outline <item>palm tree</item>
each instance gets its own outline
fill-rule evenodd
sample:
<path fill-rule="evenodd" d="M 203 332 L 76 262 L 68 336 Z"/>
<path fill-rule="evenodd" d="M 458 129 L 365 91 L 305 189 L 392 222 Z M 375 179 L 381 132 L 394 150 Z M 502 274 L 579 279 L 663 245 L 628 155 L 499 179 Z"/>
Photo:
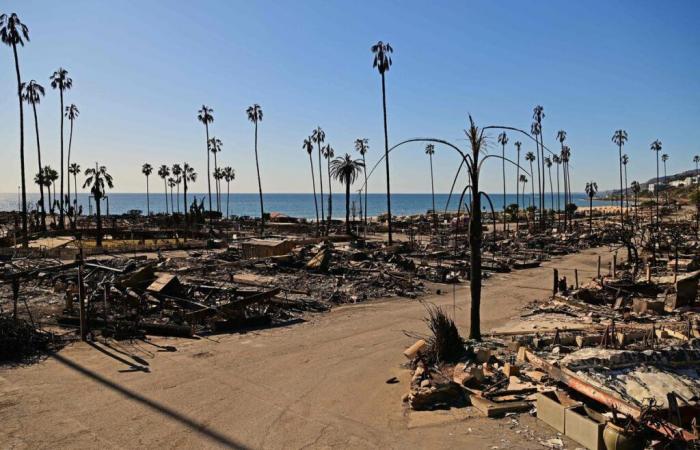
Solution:
<path fill-rule="evenodd" d="M 85 170 L 86 179 L 83 185 L 83 188 L 90 186 L 91 188 L 91 192 L 95 200 L 96 208 L 97 227 L 96 244 L 97 248 L 102 246 L 101 202 L 101 200 L 104 196 L 106 188 L 113 188 L 113 181 L 112 177 L 107 171 L 106 166 L 100 166 L 96 163 L 95 168 L 90 168 Z"/>
<path fill-rule="evenodd" d="M 171 177 L 170 176 L 167 180 L 167 184 L 170 189 L 170 197 L 171 213 L 174 214 L 173 203 L 174 205 L 173 193 L 173 189 L 176 185 L 177 183 L 175 178 Z"/>
<path fill-rule="evenodd" d="M 179 187 L 182 180 L 181 173 L 182 175 L 182 168 L 179 163 L 178 165 L 177 163 L 172 166 L 171 170 L 171 174 L 175 177 L 175 180 L 177 185 L 176 198 L 177 212 L 179 213 L 181 210 L 179 204 L 179 193 L 180 195 Z"/>
<path fill-rule="evenodd" d="M 306 151 L 309 157 L 312 179 L 312 183 L 316 216 L 317 230 L 317 234 L 321 233 L 320 232 L 320 225 L 318 205 L 317 196 L 316 198 L 315 179 L 312 155 L 314 147 L 312 137 L 309 137 L 304 140 L 302 148 Z"/>
<path fill-rule="evenodd" d="M 551 208 L 553 211 L 554 205 L 553 191 L 552 176 L 551 171 L 552 161 L 549 156 L 544 158 L 544 159 L 546 167 L 547 167 L 549 176 L 550 192 L 550 196 Z"/>
<path fill-rule="evenodd" d="M 197 174 L 194 170 L 186 161 L 183 165 L 182 176 L 183 183 L 184 203 L 183 207 L 184 211 L 185 219 L 185 224 L 188 224 L 188 218 L 187 214 L 188 210 L 187 198 L 188 182 L 196 182 Z"/>
<path fill-rule="evenodd" d="M 563 164 L 564 162 L 562 158 L 565 146 L 564 143 L 567 137 L 567 132 L 564 130 L 558 130 L 556 138 L 560 143 L 561 149 L 559 157 L 559 164 Z M 564 228 L 566 228 L 567 220 L 566 206 L 567 202 L 567 192 L 566 188 L 567 186 L 566 179 L 566 175 L 564 172 L 564 208 L 565 212 L 564 217 Z M 558 188 L 558 217 L 561 213 L 560 204 L 560 192 Z"/>
<path fill-rule="evenodd" d="M 221 152 L 223 147 L 222 141 L 214 136 L 210 139 L 208 144 L 210 152 L 214 155 L 214 170 L 213 174 L 215 175 L 217 171 L 218 167 L 217 158 L 217 153 Z M 219 183 L 214 175 L 215 181 L 215 191 L 216 199 L 217 211 L 220 212 L 220 194 Z"/>
<path fill-rule="evenodd" d="M 206 133 L 206 138 L 205 145 L 206 143 L 207 165 L 207 178 L 208 188 L 209 210 L 210 212 L 212 210 L 211 191 L 210 164 L 210 149 L 209 144 L 210 140 L 209 135 L 209 124 L 213 123 L 214 119 L 213 114 L 213 109 L 203 104 L 201 108 L 198 112 L 197 120 L 204 124 Z M 188 207 L 185 205 L 185 209 Z M 210 228 L 211 226 L 211 220 L 210 222 Z"/>
<path fill-rule="evenodd" d="M 68 71 L 62 68 L 58 68 L 50 77 L 52 88 L 59 90 L 60 96 L 60 108 L 59 110 L 60 122 L 60 196 L 59 201 L 60 205 L 59 226 L 60 230 L 64 228 L 63 194 L 64 180 L 64 128 L 64 91 L 72 88 L 72 79 L 68 75 Z"/>
<path fill-rule="evenodd" d="M 364 166 L 363 162 L 359 160 L 353 160 L 350 155 L 346 153 L 344 157 L 338 157 L 331 162 L 331 176 L 346 186 L 346 234 L 351 235 L 350 210 L 350 187 L 355 181 Z"/>
<path fill-rule="evenodd" d="M 41 176 L 43 172 L 41 161 L 41 154 L 38 119 L 36 109 L 36 105 L 40 103 L 41 97 L 45 95 L 44 88 L 34 80 L 31 80 L 28 84 L 22 83 L 22 99 L 32 106 L 35 125 L 39 172 L 37 173 Z M 41 226 L 41 230 L 46 230 L 46 217 L 44 197 L 43 182 L 39 182 L 40 192 Z"/>
<path fill-rule="evenodd" d="M 330 223 L 332 219 L 332 187 L 331 176 L 330 163 L 334 155 L 334 149 L 328 144 L 322 148 L 322 153 L 323 157 L 327 159 L 327 167 L 329 183 L 328 184 L 329 193 L 328 204 L 328 225 L 330 228 Z"/>
<path fill-rule="evenodd" d="M 26 187 L 25 176 L 24 151 L 24 120 L 22 96 L 22 84 L 17 49 L 18 44 L 24 47 L 24 41 L 29 42 L 29 31 L 27 26 L 23 24 L 15 13 L 9 15 L 5 14 L 0 15 L 0 40 L 5 44 L 12 47 L 13 51 L 17 83 L 17 92 L 19 105 L 20 125 L 20 159 L 22 210 L 22 247 L 28 248 L 27 229 Z"/>
<path fill-rule="evenodd" d="M 252 106 L 248 107 L 246 111 L 248 120 L 254 123 L 255 129 L 255 140 L 254 144 L 255 148 L 255 154 L 257 175 L 259 191 L 259 196 L 261 215 L 261 236 L 264 232 L 264 228 L 265 220 L 261 182 L 258 153 L 258 124 L 263 120 L 263 113 L 261 108 L 257 103 Z"/>
<path fill-rule="evenodd" d="M 71 164 L 72 137 L 73 135 L 74 123 L 79 115 L 79 110 L 75 104 L 71 104 L 65 108 L 65 116 L 70 122 L 69 143 L 66 167 L 70 168 Z M 67 191 L 68 199 L 70 199 L 70 181 L 68 176 Z"/>
<path fill-rule="evenodd" d="M 168 213 L 168 206 L 167 183 L 167 178 L 170 174 L 169 166 L 165 165 L 161 165 L 158 171 L 158 175 L 163 179 L 164 185 L 164 194 L 166 210 L 166 216 Z"/>
<path fill-rule="evenodd" d="M 142 172 L 145 176 L 146 178 L 147 190 L 147 216 L 150 216 L 150 197 L 149 180 L 149 176 L 152 174 L 153 168 L 149 163 L 145 163 L 142 167 Z"/>
<path fill-rule="evenodd" d="M 532 128 L 533 134 L 538 142 L 537 146 L 538 150 L 537 159 L 538 157 L 538 173 L 541 169 L 541 181 L 538 177 L 538 187 L 540 194 L 540 217 L 542 225 L 544 225 L 545 215 L 545 190 L 544 157 L 545 151 L 543 141 L 543 135 L 542 120 L 545 116 L 542 105 L 538 105 L 533 108 L 533 120 L 534 120 Z"/>
<path fill-rule="evenodd" d="M 621 161 L 624 168 L 624 189 L 625 203 L 626 215 L 629 220 L 629 197 L 628 193 L 627 172 L 627 165 L 629 162 L 629 158 L 627 154 L 622 154 Z"/>
<path fill-rule="evenodd" d="M 556 163 L 557 183 L 557 226 L 559 226 L 560 199 L 560 179 L 559 172 L 560 166 L 562 162 L 560 156 L 556 154 L 552 156 L 552 160 L 555 165 Z"/>
<path fill-rule="evenodd" d="M 504 231 L 507 230 L 506 200 L 506 188 L 505 159 L 505 146 L 509 140 L 505 131 L 504 131 L 498 135 L 498 141 L 502 147 L 502 170 L 503 192 L 503 225 Z"/>
<path fill-rule="evenodd" d="M 55 183 L 59 178 L 58 172 L 54 169 L 47 165 L 44 168 L 44 173 L 43 175 L 45 184 L 49 189 L 49 194 L 50 210 L 52 215 L 56 206 L 57 202 L 55 198 L 56 194 L 56 190 Z M 51 196 L 51 190 L 53 190 L 53 199 Z"/>
<path fill-rule="evenodd" d="M 525 205 L 524 197 L 525 195 L 525 186 L 528 181 L 526 176 L 523 174 L 522 173 L 519 177 L 519 182 L 522 183 L 522 192 L 523 198 L 522 202 L 523 204 L 523 208 Z"/>
<path fill-rule="evenodd" d="M 217 197 L 219 197 L 219 194 L 221 181 L 224 177 L 222 168 L 216 167 L 213 176 L 214 177 L 217 189 Z M 217 199 L 217 208 L 220 209 L 220 205 Z"/>
<path fill-rule="evenodd" d="M 516 141 L 514 144 L 516 148 L 517 161 L 516 170 L 516 230 L 519 230 L 519 223 L 518 216 L 519 218 L 520 198 L 519 188 L 520 174 L 519 170 L 520 168 L 520 155 L 522 143 L 520 141 Z"/>
<path fill-rule="evenodd" d="M 224 181 L 225 180 L 227 184 L 227 199 L 226 212 L 227 218 L 230 218 L 229 210 L 230 190 L 230 182 L 235 179 L 235 171 L 231 166 L 227 166 L 223 168 Z"/>
<path fill-rule="evenodd" d="M 662 149 L 662 145 L 661 141 L 657 139 L 650 145 L 650 149 L 655 152 L 656 156 L 656 180 L 655 187 L 656 201 L 656 205 L 657 227 L 658 225 L 660 216 L 659 215 L 659 157 L 659 153 Z"/>
<path fill-rule="evenodd" d="M 535 160 L 535 155 L 531 152 L 527 152 L 525 158 L 525 160 L 529 162 L 530 164 L 531 171 L 530 172 L 532 175 L 533 171 L 533 163 Z M 535 202 L 534 199 L 534 184 L 531 184 L 531 189 L 532 193 L 531 200 L 531 204 L 533 207 Z M 523 194 L 524 196 L 524 191 Z"/>
<path fill-rule="evenodd" d="M 565 227 L 566 229 L 567 223 L 571 226 L 572 217 L 570 217 L 570 210 L 569 205 L 571 202 L 571 197 L 570 180 L 568 167 L 568 163 L 570 158 L 571 152 L 570 148 L 567 146 L 563 146 L 560 156 L 563 166 L 564 190 L 564 205 Z"/>
<path fill-rule="evenodd" d="M 77 201 L 78 192 L 77 189 L 77 175 L 81 173 L 81 168 L 79 164 L 75 163 L 71 163 L 71 164 L 68 168 L 68 173 L 74 175 L 74 186 L 75 190 L 74 197 L 74 214 L 77 218 L 77 208 L 78 210 Z"/>
<path fill-rule="evenodd" d="M 641 187 L 639 183 L 636 181 L 632 181 L 631 186 L 632 191 L 634 195 L 634 211 L 635 215 L 634 220 L 636 224 L 637 221 L 637 209 L 638 195 L 641 191 Z"/>
<path fill-rule="evenodd" d="M 433 155 L 435 152 L 435 148 L 434 144 L 427 144 L 426 146 L 425 153 L 429 156 L 430 168 L 431 185 L 432 205 L 432 210 L 433 220 L 436 226 L 437 225 L 436 216 L 435 196 L 434 187 L 433 164 Z"/>
<path fill-rule="evenodd" d="M 666 164 L 667 160 L 668 162 L 669 156 L 668 154 L 662 154 L 661 159 L 663 163 L 664 169 L 664 184 L 668 184 L 667 173 L 667 169 Z"/>
<path fill-rule="evenodd" d="M 598 190 L 597 182 L 587 182 L 585 187 L 585 191 L 589 199 L 589 232 L 592 233 L 592 202 Z"/>
<path fill-rule="evenodd" d="M 361 154 L 364 166 L 363 171 L 365 179 L 364 190 L 364 224 L 366 228 L 367 222 L 367 192 L 368 188 L 367 183 L 366 162 L 365 155 L 369 149 L 368 140 L 367 138 L 359 138 L 355 140 L 355 150 Z"/>
<path fill-rule="evenodd" d="M 627 131 L 621 129 L 617 129 L 614 133 L 612 137 L 612 141 L 618 146 L 619 154 L 618 164 L 619 164 L 620 192 L 620 212 L 621 228 L 624 229 L 623 201 L 623 172 L 622 165 L 623 167 L 622 156 L 622 147 L 628 139 Z"/>
<path fill-rule="evenodd" d="M 35 175 L 34 179 L 34 183 L 40 186 L 40 188 L 47 187 L 48 191 L 47 195 L 50 206 L 52 205 L 50 192 L 51 180 L 49 180 L 47 176 L 48 174 L 45 169 L 40 171 Z"/>
<path fill-rule="evenodd" d="M 392 229 L 391 198 L 390 189 L 390 176 L 389 153 L 387 118 L 386 97 L 385 74 L 389 69 L 392 64 L 391 54 L 393 53 L 393 49 L 390 44 L 380 41 L 371 47 L 371 50 L 374 55 L 373 65 L 378 71 L 381 76 L 382 88 L 383 121 L 384 125 L 385 155 L 386 176 L 387 184 L 387 203 L 388 225 L 388 242 L 390 246 L 393 242 Z"/>
<path fill-rule="evenodd" d="M 325 228 L 325 220 L 324 197 L 323 189 L 322 162 L 322 151 L 321 147 L 325 140 L 325 132 L 318 126 L 312 133 L 311 137 L 313 142 L 316 143 L 318 150 L 319 172 L 320 193 L 321 207 L 320 213 L 321 221 Z"/>

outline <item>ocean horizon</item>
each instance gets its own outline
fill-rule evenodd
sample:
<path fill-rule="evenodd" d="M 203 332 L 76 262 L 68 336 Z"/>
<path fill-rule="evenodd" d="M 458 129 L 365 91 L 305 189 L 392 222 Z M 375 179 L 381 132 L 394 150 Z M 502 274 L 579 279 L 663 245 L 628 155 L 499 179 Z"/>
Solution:
<path fill-rule="evenodd" d="M 316 217 L 313 193 L 263 193 L 263 199 L 266 213 L 281 213 L 293 217 L 311 219 Z M 423 214 L 432 208 L 432 197 L 430 193 L 392 193 L 392 214 L 397 216 L 419 214 Z M 146 193 L 111 193 L 103 200 L 102 211 L 105 215 L 109 206 L 109 214 L 123 214 L 133 210 L 139 210 L 146 215 L 147 207 Z M 259 217 L 260 213 L 259 197 L 257 193 L 231 193 L 228 208 L 230 215 Z M 386 193 L 369 193 L 367 197 L 368 216 L 377 216 L 386 213 Z M 439 211 L 456 211 L 458 207 L 459 194 L 453 194 L 448 203 L 449 194 L 444 193 L 435 193 L 435 208 Z M 0 211 L 17 211 L 20 204 L 18 193 L 0 193 Z M 334 193 L 332 197 L 332 218 L 345 219 L 345 193 Z M 166 213 L 166 197 L 164 193 L 151 192 L 150 197 L 150 213 Z M 83 208 L 83 214 L 94 214 L 94 200 L 88 193 L 78 193 L 78 202 Z M 495 211 L 503 210 L 503 194 L 489 194 Z M 190 204 L 195 197 L 198 202 L 204 200 L 205 208 L 209 209 L 207 193 L 188 193 L 188 200 Z M 39 198 L 39 193 L 27 193 L 28 210 L 36 210 Z M 588 199 L 585 193 L 573 193 L 574 203 L 581 207 L 588 205 Z M 179 196 L 174 192 L 172 198 L 176 212 L 183 210 L 183 199 L 182 191 Z M 355 214 L 359 217 L 361 208 L 359 195 L 353 192 L 351 199 L 355 206 Z M 225 216 L 227 211 L 227 194 L 221 194 L 221 211 Z M 520 194 L 520 206 L 530 206 L 531 195 L 524 196 Z M 506 194 L 506 205 L 516 203 L 516 194 Z M 328 194 L 324 193 L 323 203 L 327 216 Z M 216 197 L 212 193 L 212 209 L 217 210 Z M 615 205 L 615 202 L 601 201 L 595 200 L 596 205 L 606 204 Z M 551 208 L 551 198 L 548 192 L 546 198 L 546 207 Z M 167 197 L 167 211 L 171 212 L 170 193 Z M 487 200 L 483 199 L 482 206 L 490 210 Z M 321 208 L 320 194 L 317 194 L 319 213 Z M 554 197 L 554 206 L 556 209 L 557 197 L 555 192 Z M 469 202 L 466 195 L 464 202 Z M 535 205 L 538 200 L 535 194 Z M 563 208 L 563 193 L 561 199 Z"/>

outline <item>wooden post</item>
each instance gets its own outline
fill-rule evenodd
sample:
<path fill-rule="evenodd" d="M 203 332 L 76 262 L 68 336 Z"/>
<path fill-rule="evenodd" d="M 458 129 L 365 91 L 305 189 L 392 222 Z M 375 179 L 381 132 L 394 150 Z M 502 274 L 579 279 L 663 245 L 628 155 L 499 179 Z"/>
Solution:
<path fill-rule="evenodd" d="M 647 282 L 651 282 L 651 266 L 649 262 L 647 262 L 646 267 L 646 280 Z"/>
<path fill-rule="evenodd" d="M 579 287 L 579 283 L 578 272 L 577 268 L 574 269 L 575 283 L 575 287 L 578 291 Z"/>
<path fill-rule="evenodd" d="M 553 268 L 553 290 L 552 294 L 553 296 L 557 294 L 558 290 L 558 281 L 559 283 L 558 270 L 555 268 Z"/>
<path fill-rule="evenodd" d="M 597 262 L 597 278 L 601 278 L 601 255 L 598 255 Z"/>
<path fill-rule="evenodd" d="M 617 253 L 614 253 L 613 255 L 612 268 L 612 277 L 615 278 L 616 278 L 616 274 L 617 258 Z"/>

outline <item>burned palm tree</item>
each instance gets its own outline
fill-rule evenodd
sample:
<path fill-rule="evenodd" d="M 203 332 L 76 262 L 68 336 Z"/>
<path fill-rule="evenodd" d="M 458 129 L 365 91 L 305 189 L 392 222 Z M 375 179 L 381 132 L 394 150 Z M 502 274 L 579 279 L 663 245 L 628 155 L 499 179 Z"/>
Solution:
<path fill-rule="evenodd" d="M 656 182 L 654 186 L 656 201 L 656 209 L 657 227 L 660 219 L 659 210 L 659 154 L 662 149 L 662 142 L 658 139 L 653 142 L 650 146 L 651 151 L 655 152 L 656 156 Z"/>
<path fill-rule="evenodd" d="M 627 165 L 629 162 L 629 157 L 627 154 L 623 154 L 621 160 L 623 166 L 624 176 L 624 192 L 625 204 L 625 208 L 627 212 L 627 217 L 629 220 L 629 197 L 628 193 L 627 172 Z"/>
<path fill-rule="evenodd" d="M 259 104 L 255 104 L 247 108 L 246 113 L 249 121 L 254 124 L 254 145 L 257 177 L 259 192 L 259 198 L 261 214 L 261 235 L 265 234 L 264 233 L 265 219 L 262 188 L 258 152 L 258 127 L 263 118 L 263 112 Z"/>
<path fill-rule="evenodd" d="M 545 157 L 545 163 L 548 170 L 549 181 L 550 187 L 550 209 L 552 209 L 553 211 L 554 205 L 553 188 L 552 179 L 551 168 L 553 163 L 550 157 Z"/>
<path fill-rule="evenodd" d="M 559 130 L 556 137 L 559 142 L 561 147 L 559 157 L 559 164 L 564 164 L 563 156 L 565 147 L 564 143 L 567 137 L 567 132 L 564 130 Z M 564 181 L 564 229 L 567 225 L 567 221 L 566 206 L 568 202 L 567 191 L 566 174 L 564 170 L 565 166 L 563 167 L 564 175 L 563 173 Z M 558 206 L 558 215 L 560 215 L 561 210 Z M 559 203 L 559 192 L 558 193 L 558 205 Z"/>
<path fill-rule="evenodd" d="M 346 234 L 351 235 L 350 208 L 350 188 L 364 167 L 363 161 L 357 160 L 353 160 L 350 155 L 346 153 L 344 157 L 338 157 L 331 162 L 331 169 L 330 173 L 332 177 L 336 179 L 340 182 L 345 185 L 346 191 Z"/>
<path fill-rule="evenodd" d="M 557 227 L 561 223 L 559 222 L 560 208 L 560 176 L 559 174 L 560 170 L 561 160 L 560 156 L 556 154 L 552 156 L 552 161 L 556 166 L 557 190 L 557 200 L 556 204 L 557 218 Z"/>
<path fill-rule="evenodd" d="M 74 128 L 74 124 L 78 117 L 80 112 L 75 104 L 70 105 L 65 107 L 65 116 L 70 122 L 69 141 L 66 167 L 70 168 L 71 163 L 72 140 Z M 67 182 L 67 191 L 68 197 L 70 200 L 70 175 Z"/>
<path fill-rule="evenodd" d="M 81 168 L 79 164 L 75 163 L 71 163 L 71 164 L 68 168 L 68 173 L 74 176 L 74 186 L 75 190 L 74 197 L 74 214 L 76 218 L 78 214 L 78 209 L 77 200 L 78 196 L 77 183 L 77 175 L 81 173 Z"/>
<path fill-rule="evenodd" d="M 620 220 L 621 227 L 624 231 L 623 199 L 623 171 L 622 152 L 622 148 L 625 144 L 628 139 L 627 131 L 621 129 L 617 129 L 614 133 L 612 137 L 612 141 L 618 146 L 619 156 L 618 162 L 619 168 L 620 190 Z"/>
<path fill-rule="evenodd" d="M 113 181 L 112 177 L 107 171 L 106 166 L 100 166 L 96 163 L 95 168 L 90 168 L 85 170 L 86 179 L 83 185 L 83 188 L 90 187 L 90 190 L 95 200 L 96 208 L 96 219 L 97 225 L 96 244 L 97 248 L 102 246 L 102 233 L 101 210 L 101 201 L 105 194 L 107 188 L 113 188 Z"/>
<path fill-rule="evenodd" d="M 632 181 L 631 185 L 631 189 L 634 196 L 634 223 L 638 223 L 637 213 L 638 207 L 638 196 L 641 191 L 641 187 L 639 183 L 636 181 Z"/>
<path fill-rule="evenodd" d="M 223 168 L 223 173 L 224 179 L 227 184 L 227 197 L 226 212 L 227 218 L 230 218 L 229 210 L 230 196 L 230 184 L 235 178 L 235 171 L 231 166 L 227 166 Z"/>
<path fill-rule="evenodd" d="M 183 187 L 183 191 L 184 199 L 183 197 L 184 206 L 183 204 L 184 210 L 185 224 L 188 225 L 188 207 L 187 200 L 188 182 L 192 183 L 196 181 L 197 177 L 197 174 L 193 168 L 189 164 L 185 162 L 182 167 L 183 167 L 182 173 Z"/>
<path fill-rule="evenodd" d="M 32 79 L 28 84 L 22 83 L 22 99 L 32 106 L 35 125 L 35 129 L 39 170 L 38 174 L 40 178 L 43 174 L 41 154 L 40 138 L 38 120 L 36 105 L 40 103 L 41 99 L 45 94 L 45 88 Z M 44 183 L 40 180 L 38 184 L 40 188 L 40 199 L 39 201 L 41 217 L 41 229 L 45 231 L 46 229 L 46 217 L 44 193 Z"/>
<path fill-rule="evenodd" d="M 314 149 L 312 136 L 304 139 L 302 148 L 307 152 L 309 158 L 311 173 L 314 202 L 316 215 L 317 234 L 320 234 L 320 220 L 319 215 L 318 202 L 316 194 L 315 179 L 312 154 Z"/>
<path fill-rule="evenodd" d="M 215 187 L 216 207 L 218 212 L 220 212 L 220 189 L 219 182 L 216 177 L 216 174 L 218 170 L 217 154 L 222 151 L 223 147 L 222 141 L 214 136 L 209 140 L 208 144 L 209 150 L 214 156 L 214 171 L 211 173 L 215 180 Z M 172 204 L 171 207 L 172 210 Z"/>
<path fill-rule="evenodd" d="M 593 199 L 598 191 L 598 187 L 596 182 L 587 182 L 585 187 L 585 191 L 589 199 L 589 232 L 592 233 L 592 205 Z"/>
<path fill-rule="evenodd" d="M 425 153 L 429 156 L 430 168 L 431 189 L 432 201 L 432 211 L 433 221 L 436 226 L 437 224 L 437 219 L 435 203 L 434 179 L 433 174 L 433 155 L 435 152 L 435 148 L 434 144 L 427 144 L 426 146 Z"/>
<path fill-rule="evenodd" d="M 529 162 L 531 171 L 530 169 L 531 174 L 534 173 L 533 170 L 533 163 L 535 160 L 535 155 L 531 152 L 527 152 L 525 158 L 525 160 Z M 535 206 L 534 185 L 535 184 L 531 184 L 531 206 Z"/>
<path fill-rule="evenodd" d="M 362 157 L 364 167 L 363 171 L 365 179 L 364 190 L 364 222 L 365 228 L 367 225 L 367 182 L 366 163 L 366 159 L 365 155 L 369 149 L 368 140 L 367 138 L 359 138 L 355 140 L 355 150 L 359 152 Z"/>
<path fill-rule="evenodd" d="M 537 156 L 539 161 L 538 166 L 538 173 L 541 169 L 542 177 L 540 181 L 538 178 L 538 187 L 540 191 L 540 217 L 542 226 L 544 227 L 546 217 L 545 216 L 545 191 L 546 189 L 544 169 L 545 168 L 544 161 L 545 150 L 543 140 L 543 132 L 542 121 L 545 116 L 543 106 L 539 105 L 533 108 L 533 133 L 532 133 L 536 140 L 539 138 L 538 145 L 539 152 Z"/>
<path fill-rule="evenodd" d="M 520 141 L 516 141 L 514 144 L 516 148 L 516 164 L 517 162 L 516 169 L 516 230 L 519 230 L 519 223 L 518 216 L 519 218 L 520 200 L 519 190 L 520 180 L 520 155 L 522 143 Z"/>
<path fill-rule="evenodd" d="M 179 205 L 180 185 L 182 181 L 182 167 L 177 163 L 172 165 L 171 172 L 175 179 L 176 183 L 176 193 L 177 193 L 176 197 L 177 212 L 179 213 L 181 210 Z"/>

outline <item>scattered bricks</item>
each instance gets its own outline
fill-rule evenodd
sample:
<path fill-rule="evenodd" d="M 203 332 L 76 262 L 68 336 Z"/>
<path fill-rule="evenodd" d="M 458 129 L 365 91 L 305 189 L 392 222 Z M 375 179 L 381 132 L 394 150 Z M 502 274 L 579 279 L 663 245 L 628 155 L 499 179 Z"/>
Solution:
<path fill-rule="evenodd" d="M 409 359 L 413 358 L 421 352 L 427 344 L 425 340 L 421 339 L 420 339 L 404 351 L 404 356 L 405 356 Z"/>

